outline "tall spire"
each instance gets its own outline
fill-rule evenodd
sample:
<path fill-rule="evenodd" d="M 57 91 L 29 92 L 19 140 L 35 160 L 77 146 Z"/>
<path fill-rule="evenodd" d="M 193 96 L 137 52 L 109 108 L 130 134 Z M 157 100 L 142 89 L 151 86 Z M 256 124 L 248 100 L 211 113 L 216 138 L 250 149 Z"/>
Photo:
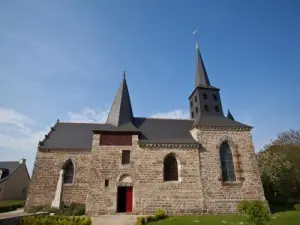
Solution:
<path fill-rule="evenodd" d="M 124 70 L 122 82 L 121 83 L 119 89 L 118 89 L 109 113 L 106 123 L 117 127 L 121 126 L 125 124 L 132 123 L 133 119 L 133 115 L 130 98 L 125 76 L 125 72 Z"/>
<path fill-rule="evenodd" d="M 235 121 L 235 120 L 231 113 L 229 109 L 228 110 L 227 118 L 232 120 Z"/>
<path fill-rule="evenodd" d="M 204 86 L 210 86 L 209 78 L 208 78 L 206 70 L 202 59 L 198 43 L 197 36 L 197 29 L 195 29 L 193 33 L 194 37 L 195 37 L 196 45 L 196 72 L 195 83 L 195 87 L 198 87 L 199 85 Z"/>
<path fill-rule="evenodd" d="M 198 42 L 196 42 L 196 71 L 195 86 L 198 87 L 200 85 L 206 86 L 210 86 L 210 82 L 206 71 L 205 66 L 202 59 L 199 47 Z"/>

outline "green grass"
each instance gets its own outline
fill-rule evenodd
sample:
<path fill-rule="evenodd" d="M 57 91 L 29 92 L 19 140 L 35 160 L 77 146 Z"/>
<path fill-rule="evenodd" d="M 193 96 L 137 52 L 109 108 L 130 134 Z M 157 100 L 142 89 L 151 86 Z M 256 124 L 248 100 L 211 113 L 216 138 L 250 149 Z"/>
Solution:
<path fill-rule="evenodd" d="M 12 200 L 10 201 L 0 201 L 0 213 L 3 212 L 7 212 L 17 210 L 15 209 L 20 208 L 24 207 L 25 201 L 23 200 Z"/>
<path fill-rule="evenodd" d="M 152 225 L 243 225 L 247 225 L 245 217 L 237 215 L 208 215 L 206 216 L 186 216 L 170 217 L 164 220 L 159 221 L 150 223 Z M 285 211 L 287 212 L 283 212 L 272 214 L 271 217 L 271 225 L 299 225 L 300 223 L 300 212 L 294 211 Z"/>
<path fill-rule="evenodd" d="M 5 206 L 14 204 L 23 205 L 25 204 L 25 200 L 10 200 L 6 201 L 0 201 L 0 206 Z"/>

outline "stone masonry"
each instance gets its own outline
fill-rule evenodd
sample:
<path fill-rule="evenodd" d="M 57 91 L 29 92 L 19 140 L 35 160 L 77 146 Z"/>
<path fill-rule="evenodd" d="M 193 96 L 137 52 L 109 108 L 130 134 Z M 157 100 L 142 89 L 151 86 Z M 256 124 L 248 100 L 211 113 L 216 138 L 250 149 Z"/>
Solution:
<path fill-rule="evenodd" d="M 88 187 L 89 176 L 90 156 L 90 151 L 85 149 L 80 150 L 76 149 L 73 150 L 69 149 L 54 149 L 42 150 L 38 149 L 37 153 L 31 182 L 29 190 L 25 207 L 25 211 L 26 210 L 33 206 L 44 205 L 50 205 L 54 198 L 60 170 L 61 170 L 63 165 L 70 157 L 75 164 L 75 178 L 73 184 L 64 184 L 62 191 L 62 202 L 67 204 L 73 202 L 81 203 L 85 203 L 86 198 L 86 194 Z"/>
<path fill-rule="evenodd" d="M 234 129 L 230 130 L 203 128 L 194 128 L 191 132 L 194 138 L 199 141 L 201 147 L 184 145 L 172 146 L 138 146 L 138 135 L 133 135 L 132 146 L 100 146 L 100 134 L 93 134 L 93 143 L 91 151 L 85 150 L 71 150 L 53 149 L 38 151 L 31 184 L 25 209 L 38 205 L 50 205 L 53 200 L 60 170 L 65 161 L 71 158 L 75 165 L 75 179 L 73 184 L 63 184 L 62 201 L 67 204 L 73 202 L 86 203 L 86 211 L 87 215 L 115 214 L 117 205 L 117 187 L 127 185 L 133 186 L 133 214 L 147 214 L 154 213 L 158 208 L 162 208 L 169 214 L 233 213 L 237 204 L 241 199 L 264 200 L 264 195 L 252 142 L 250 131 Z M 221 175 L 219 148 L 223 141 L 227 141 L 233 154 L 237 182 L 223 182 Z M 163 182 L 163 160 L 168 153 L 173 153 L 177 158 L 179 181 Z M 122 150 L 130 150 L 130 165 L 121 165 L 121 158 Z M 127 177 L 132 183 L 122 183 L 123 177 Z M 109 186 L 105 188 L 104 181 L 109 179 Z"/>

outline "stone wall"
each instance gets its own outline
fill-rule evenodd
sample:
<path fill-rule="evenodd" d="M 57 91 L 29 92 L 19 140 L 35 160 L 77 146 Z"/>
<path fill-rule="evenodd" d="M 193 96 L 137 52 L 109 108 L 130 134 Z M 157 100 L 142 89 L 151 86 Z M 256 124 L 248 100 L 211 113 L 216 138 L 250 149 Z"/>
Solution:
<path fill-rule="evenodd" d="M 228 130 L 199 128 L 191 131 L 194 138 L 199 141 L 202 147 L 179 145 L 175 147 L 171 145 L 163 147 L 153 146 L 142 147 L 138 145 L 138 136 L 132 135 L 132 145 L 124 146 L 108 146 L 100 145 L 100 134 L 94 134 L 92 150 L 75 150 L 54 149 L 38 151 L 26 205 L 26 209 L 32 206 L 50 204 L 53 200 L 60 171 L 65 161 L 71 158 L 75 165 L 75 177 L 74 184 L 68 185 L 63 185 L 62 200 L 67 203 L 73 202 L 86 203 L 86 211 L 87 215 L 113 214 L 117 212 L 117 187 L 127 185 L 133 186 L 133 214 L 153 214 L 158 208 L 162 208 L 169 214 L 196 214 L 205 212 L 212 213 L 228 213 L 235 212 L 236 205 L 241 199 L 256 200 L 265 200 L 259 172 L 252 141 L 250 130 Z M 222 182 L 219 148 L 223 141 L 227 141 L 233 154 L 235 170 L 237 181 L 233 182 Z M 170 153 L 175 154 L 178 163 L 179 177 L 178 181 L 163 182 L 163 164 L 165 156 Z M 130 164 L 122 166 L 122 150 L 130 150 Z M 121 182 L 124 175 L 129 176 L 128 180 L 133 180 L 130 184 Z M 105 180 L 109 180 L 109 186 L 105 188 Z"/>
<path fill-rule="evenodd" d="M 163 209 L 169 214 L 178 214 L 180 213 L 191 214 L 202 213 L 203 203 L 202 188 L 200 179 L 199 168 L 199 152 L 197 148 L 156 148 L 143 148 L 138 146 L 137 141 L 137 136 L 133 136 L 133 146 L 99 146 L 100 134 L 94 134 L 93 147 L 91 154 L 91 176 L 87 200 L 87 214 L 92 215 L 116 213 L 117 205 L 117 189 L 118 183 L 121 177 L 126 174 L 130 176 L 133 181 L 133 213 L 138 214 L 152 214 L 159 208 Z M 175 181 L 163 182 L 163 165 L 164 157 L 170 153 L 174 153 L 178 159 L 179 177 L 179 181 Z M 130 165 L 121 165 L 121 159 L 122 150 L 131 150 L 131 161 Z M 105 178 L 109 180 L 109 187 L 104 187 Z"/>
<path fill-rule="evenodd" d="M 194 138 L 197 139 L 202 146 L 201 155 L 201 171 L 203 179 L 205 203 L 210 212 L 215 213 L 226 213 L 235 212 L 237 203 L 242 199 L 255 200 L 265 200 L 264 194 L 256 158 L 253 145 L 251 134 L 249 130 L 237 130 L 205 129 L 193 129 L 191 132 Z M 222 182 L 222 176 L 219 150 L 221 144 L 225 141 L 228 143 L 232 152 L 237 180 L 236 182 Z"/>
<path fill-rule="evenodd" d="M 73 202 L 81 203 L 85 203 L 86 199 L 86 195 L 88 187 L 89 174 L 90 156 L 90 151 L 86 150 L 68 149 L 69 150 L 59 149 L 51 149 L 49 150 L 38 150 L 37 153 L 34 168 L 31 182 L 27 198 L 25 209 L 28 210 L 30 207 L 40 205 L 50 205 L 54 198 L 57 182 L 59 177 L 59 173 L 65 161 L 71 158 L 75 165 L 75 175 L 74 184 L 64 184 L 62 192 L 62 201 L 67 204 Z"/>

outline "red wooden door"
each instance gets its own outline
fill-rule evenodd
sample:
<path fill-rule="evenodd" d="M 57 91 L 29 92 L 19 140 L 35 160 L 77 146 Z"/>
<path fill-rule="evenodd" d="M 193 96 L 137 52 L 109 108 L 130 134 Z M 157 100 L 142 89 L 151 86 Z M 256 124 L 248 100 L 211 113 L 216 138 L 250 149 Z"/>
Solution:
<path fill-rule="evenodd" d="M 127 187 L 126 190 L 126 212 L 132 212 L 132 200 L 133 198 L 132 187 Z"/>

